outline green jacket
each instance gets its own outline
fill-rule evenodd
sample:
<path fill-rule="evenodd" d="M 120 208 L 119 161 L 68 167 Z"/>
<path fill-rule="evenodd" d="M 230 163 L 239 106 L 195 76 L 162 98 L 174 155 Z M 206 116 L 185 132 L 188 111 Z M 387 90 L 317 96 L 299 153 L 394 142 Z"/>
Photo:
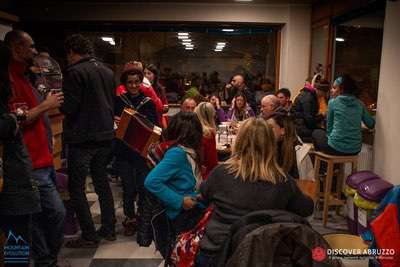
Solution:
<path fill-rule="evenodd" d="M 362 144 L 361 121 L 369 128 L 373 128 L 375 124 L 375 120 L 371 116 L 363 103 L 354 96 L 348 95 L 341 95 L 333 99 L 330 100 L 328 106 L 327 124 L 328 144 L 336 150 L 345 153 L 356 153 L 360 152 Z"/>

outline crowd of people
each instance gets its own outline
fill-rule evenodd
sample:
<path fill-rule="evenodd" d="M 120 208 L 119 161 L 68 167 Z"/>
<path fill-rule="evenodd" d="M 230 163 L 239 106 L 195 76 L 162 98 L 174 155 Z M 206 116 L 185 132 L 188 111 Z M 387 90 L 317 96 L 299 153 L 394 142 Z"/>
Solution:
<path fill-rule="evenodd" d="M 62 245 L 65 209 L 56 188 L 55 169 L 53 164 L 51 130 L 46 112 L 57 107 L 64 115 L 63 142 L 66 146 L 69 195 L 81 229 L 80 237 L 66 242 L 65 246 L 72 248 L 97 248 L 101 239 L 113 241 L 117 238 L 115 230 L 116 219 L 113 195 L 109 184 L 107 165 L 112 161 L 122 182 L 124 219 L 124 235 L 132 236 L 137 232 L 137 243 L 149 246 L 148 238 L 158 241 L 156 236 L 164 231 L 162 227 L 148 231 L 146 227 L 155 221 L 145 215 L 161 211 L 148 201 L 154 201 L 164 208 L 170 236 L 175 237 L 181 233 L 195 228 L 209 206 L 213 207 L 195 261 L 196 266 L 216 266 L 219 254 L 229 234 L 231 225 L 241 218 L 253 212 L 267 210 L 282 210 L 305 217 L 313 213 L 313 201 L 299 190 L 295 180 L 300 178 L 296 158 L 296 147 L 303 142 L 313 142 L 316 150 L 335 155 L 357 155 L 361 149 L 361 124 L 373 128 L 375 122 L 357 96 L 357 86 L 349 75 L 339 76 L 331 86 L 326 80 L 308 81 L 292 103 L 290 89 L 283 88 L 262 98 L 260 107 L 256 104 L 254 92 L 246 85 L 245 75 L 236 74 L 225 88 L 226 98 L 223 105 L 219 94 L 210 93 L 206 100 L 198 103 L 198 99 L 188 97 L 182 100 L 181 111 L 172 117 L 167 117 L 168 105 L 164 87 L 159 81 L 159 72 L 156 66 L 135 61 L 127 63 L 117 85 L 113 72 L 94 56 L 91 41 L 79 34 L 69 36 L 64 43 L 69 65 L 64 71 L 63 92 L 51 92 L 44 96 L 39 94 L 26 75 L 37 52 L 32 39 L 27 32 L 15 30 L 6 34 L 5 41 L 1 45 L 0 134 L 3 150 L 3 173 L 4 185 L 0 194 L 1 231 L 20 235 L 32 242 L 32 256 L 36 266 L 56 266 L 58 253 Z M 115 136 L 115 130 L 121 122 L 121 116 L 125 108 L 133 108 L 152 124 L 163 128 L 162 138 L 146 158 Z M 236 139 L 230 158 L 224 162 L 218 162 L 216 138 L 218 128 L 223 122 L 235 128 Z M 99 201 L 101 213 L 101 227 L 96 229 L 85 192 L 86 179 L 89 172 Z M 162 253 L 168 262 L 169 254 Z"/>

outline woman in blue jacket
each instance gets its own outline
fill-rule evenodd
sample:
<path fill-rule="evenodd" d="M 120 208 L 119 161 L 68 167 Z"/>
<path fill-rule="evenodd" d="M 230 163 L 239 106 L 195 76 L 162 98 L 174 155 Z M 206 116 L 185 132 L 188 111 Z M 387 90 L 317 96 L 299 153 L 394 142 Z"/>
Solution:
<path fill-rule="evenodd" d="M 349 75 L 344 75 L 337 78 L 332 86 L 342 93 L 328 102 L 327 127 L 327 131 L 321 130 L 315 130 L 313 133 L 313 139 L 315 148 L 326 153 L 334 155 L 356 155 L 361 151 L 362 141 L 361 125 L 362 121 L 368 128 L 373 128 L 375 124 L 375 121 L 369 113 L 364 104 L 356 97 L 357 89 L 355 82 Z"/>
<path fill-rule="evenodd" d="M 166 207 L 166 213 L 168 217 L 172 222 L 177 233 L 191 229 L 195 226 L 202 215 L 202 208 L 198 206 L 196 200 L 197 190 L 201 182 L 201 172 L 200 168 L 201 156 L 202 126 L 196 114 L 192 112 L 180 112 L 171 119 L 168 129 L 175 132 L 167 132 L 168 137 L 175 136 L 174 144 L 169 148 L 160 162 L 147 176 L 144 184 L 145 188 L 155 195 Z"/>

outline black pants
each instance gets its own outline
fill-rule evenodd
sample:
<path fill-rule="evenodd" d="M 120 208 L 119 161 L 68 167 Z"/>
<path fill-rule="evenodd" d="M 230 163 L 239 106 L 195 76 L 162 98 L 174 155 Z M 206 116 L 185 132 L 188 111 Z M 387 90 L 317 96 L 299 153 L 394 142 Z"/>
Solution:
<path fill-rule="evenodd" d="M 312 138 L 315 150 L 324 152 L 325 153 L 330 155 L 345 156 L 351 156 L 356 155 L 360 152 L 354 153 L 346 153 L 335 150 L 335 149 L 328 145 L 328 140 L 326 131 L 321 129 L 315 129 L 312 134 Z"/>
<path fill-rule="evenodd" d="M 100 205 L 102 229 L 107 233 L 113 233 L 115 230 L 115 213 L 113 197 L 109 184 L 106 169 L 111 148 L 111 142 L 104 142 L 97 144 L 91 144 L 90 146 L 78 145 L 70 145 L 68 151 L 68 164 L 69 186 L 69 190 L 71 201 L 76 213 L 82 232 L 82 238 L 93 241 L 97 239 L 96 229 L 92 218 L 85 192 L 85 182 L 89 169 L 90 171 L 95 191 L 98 196 Z"/>
<path fill-rule="evenodd" d="M 143 194 L 144 180 L 148 173 L 148 169 L 144 163 L 140 164 L 130 161 L 116 157 L 116 161 L 119 169 L 118 171 L 122 181 L 123 193 L 123 207 L 125 216 L 131 218 L 135 218 L 135 202 L 138 195 L 139 203 L 136 204 L 141 205 L 142 199 Z"/>
<path fill-rule="evenodd" d="M 0 215 L 0 227 L 6 238 L 4 248 L 1 248 L 2 258 L 5 267 L 18 266 L 25 267 L 29 267 L 29 258 L 31 249 L 31 245 L 32 221 L 32 216 L 30 215 L 6 216 Z"/>

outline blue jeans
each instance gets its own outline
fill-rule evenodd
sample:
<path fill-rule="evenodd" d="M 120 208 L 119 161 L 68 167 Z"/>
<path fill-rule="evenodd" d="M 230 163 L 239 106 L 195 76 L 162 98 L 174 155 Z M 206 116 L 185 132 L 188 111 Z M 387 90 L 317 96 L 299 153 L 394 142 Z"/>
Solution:
<path fill-rule="evenodd" d="M 42 212 L 33 215 L 32 226 L 32 243 L 33 257 L 35 261 L 35 267 L 49 266 L 54 267 L 57 265 L 57 256 L 61 247 L 63 239 L 63 233 L 65 214 L 65 209 L 62 201 L 56 189 L 55 182 L 56 175 L 53 167 L 46 167 L 48 168 L 35 169 L 33 172 L 33 177 L 37 184 L 40 194 Z"/>

